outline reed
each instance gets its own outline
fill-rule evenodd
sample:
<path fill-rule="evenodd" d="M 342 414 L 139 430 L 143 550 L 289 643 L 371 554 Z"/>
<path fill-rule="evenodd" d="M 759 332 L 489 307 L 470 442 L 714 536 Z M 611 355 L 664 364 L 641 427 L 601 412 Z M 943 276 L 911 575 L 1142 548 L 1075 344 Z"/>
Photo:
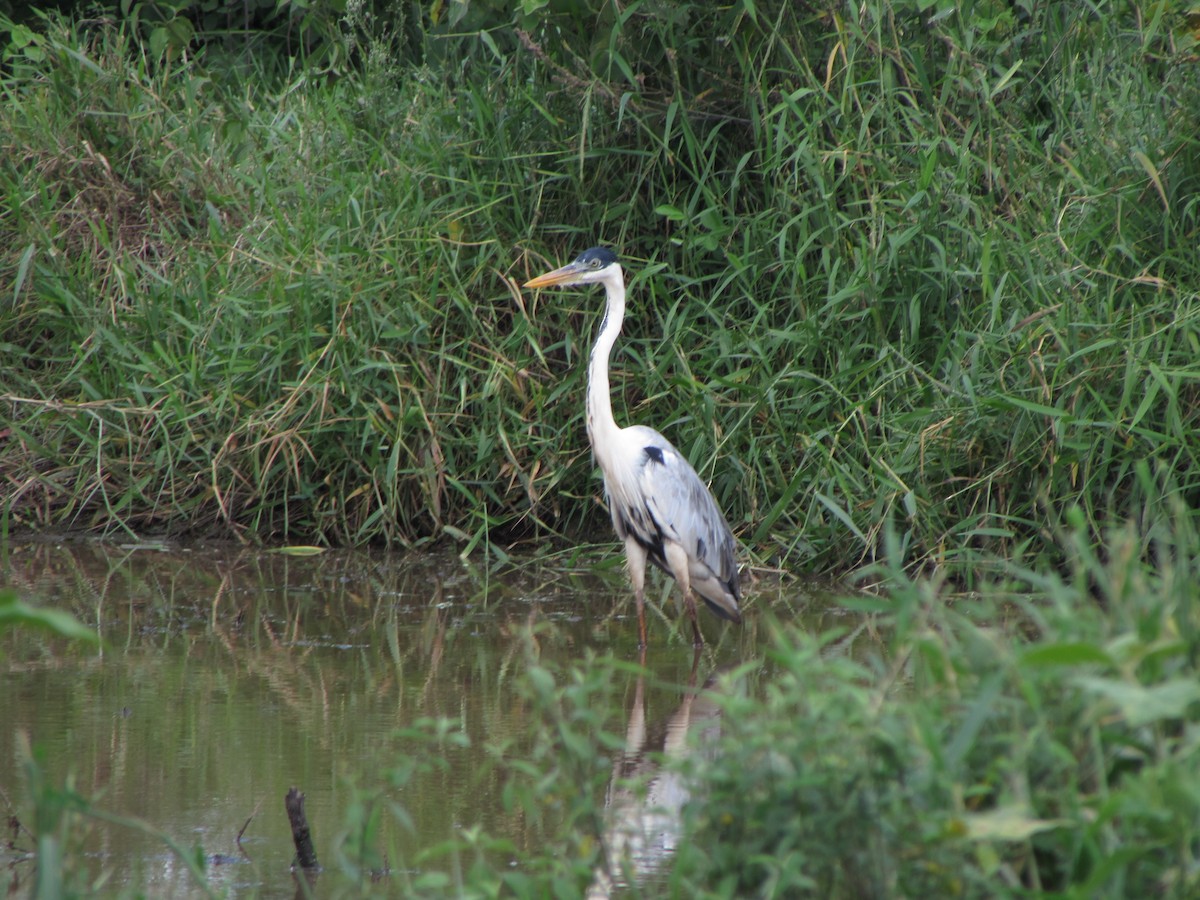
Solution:
<path fill-rule="evenodd" d="M 1078 506 L 1095 545 L 1113 523 L 1159 519 L 1134 470 L 1147 461 L 1155 486 L 1196 505 L 1200 264 L 1196 256 L 1200 75 L 1181 61 L 1188 32 L 1170 18 L 1143 19 L 1121 4 L 1021 7 L 873 1 L 853 8 L 787 4 L 677 5 L 682 14 L 581 17 L 552 5 L 533 17 L 472 4 L 486 30 L 454 35 L 427 22 L 425 67 L 413 66 L 361 28 L 338 79 L 271 61 L 227 67 L 213 43 L 190 55 L 152 54 L 129 25 L 86 28 L 51 16 L 10 44 L 2 83 L 0 340 L 13 363 L 2 370 L 4 528 L 233 533 L 249 540 L 404 544 L 449 537 L 469 551 L 553 537 L 580 540 L 603 516 L 581 421 L 584 358 L 602 301 L 591 294 L 539 296 L 518 289 L 528 275 L 600 241 L 619 246 L 632 274 L 632 309 L 613 375 L 619 416 L 661 427 L 698 466 L 754 559 L 787 568 L 847 570 L 879 558 L 883 530 L 894 527 L 908 567 L 951 567 L 966 587 L 997 560 L 1028 555 L 1063 564 L 1051 530 L 1064 509 Z"/>

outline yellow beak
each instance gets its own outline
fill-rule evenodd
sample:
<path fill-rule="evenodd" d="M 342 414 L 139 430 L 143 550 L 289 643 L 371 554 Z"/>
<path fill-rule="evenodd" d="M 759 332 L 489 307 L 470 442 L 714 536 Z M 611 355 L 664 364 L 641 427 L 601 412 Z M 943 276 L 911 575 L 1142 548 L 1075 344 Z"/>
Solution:
<path fill-rule="evenodd" d="M 540 288 L 573 284 L 586 269 L 573 262 L 552 271 L 536 277 L 525 284 L 526 288 Z"/>

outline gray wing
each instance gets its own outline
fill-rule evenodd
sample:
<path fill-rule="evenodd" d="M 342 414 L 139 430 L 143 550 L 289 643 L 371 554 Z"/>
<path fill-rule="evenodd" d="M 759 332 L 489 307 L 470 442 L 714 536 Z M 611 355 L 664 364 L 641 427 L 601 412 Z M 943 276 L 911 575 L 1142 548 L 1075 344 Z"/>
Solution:
<path fill-rule="evenodd" d="M 736 620 L 740 618 L 737 607 L 740 591 L 733 536 L 711 493 L 692 467 L 664 437 L 652 429 L 636 426 L 625 430 L 629 452 L 620 486 L 607 479 L 614 526 L 622 538 L 632 536 L 647 550 L 649 560 L 672 576 L 664 555 L 664 541 L 673 541 L 683 547 L 689 559 L 689 572 L 693 588 L 719 616 Z"/>

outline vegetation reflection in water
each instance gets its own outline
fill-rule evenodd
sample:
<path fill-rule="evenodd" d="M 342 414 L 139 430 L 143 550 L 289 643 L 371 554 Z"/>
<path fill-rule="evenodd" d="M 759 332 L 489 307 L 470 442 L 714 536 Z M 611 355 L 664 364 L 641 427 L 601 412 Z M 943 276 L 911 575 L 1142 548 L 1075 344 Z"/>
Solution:
<path fill-rule="evenodd" d="M 462 849 L 480 835 L 479 854 L 517 864 L 570 817 L 579 815 L 580 858 L 599 857 L 588 836 L 606 833 L 619 850 L 632 840 L 613 836 L 614 823 L 647 805 L 621 776 L 648 774 L 659 754 L 684 753 L 690 717 L 714 724 L 715 711 L 695 690 L 717 672 L 755 658 L 760 637 L 754 614 L 740 630 L 704 623 L 712 645 L 694 658 L 670 599 L 652 627 L 647 671 L 638 669 L 632 604 L 619 566 L 534 564 L 491 570 L 443 553 L 403 556 L 377 551 L 332 552 L 304 557 L 215 544 L 186 547 L 71 542 L 16 545 L 7 549 L 5 582 L 31 602 L 55 605 L 98 627 L 106 642 L 99 653 L 23 633 L 4 636 L 0 717 L 7 739 L 1 784 L 10 799 L 25 790 L 17 781 L 25 735 L 49 784 L 69 780 L 98 810 L 139 819 L 206 857 L 208 882 L 220 891 L 291 894 L 291 843 L 281 798 L 291 784 L 305 791 L 319 856 L 333 873 L 390 871 L 389 883 L 450 888 L 471 864 Z M 81 883 L 173 896 L 204 891 L 155 833 L 91 821 L 81 847 L 90 855 Z M 635 871 L 652 873 L 673 839 L 671 825 L 651 816 L 658 850 L 633 841 Z M 803 608 L 808 600 L 761 583 L 755 593 L 773 605 Z M 684 789 L 671 774 L 649 786 L 668 795 L 663 807 L 677 809 Z M 556 781 L 563 741 L 583 768 Z M 562 695 L 554 682 L 595 673 Z M 605 892 L 615 880 L 598 871 L 592 891 Z M 580 798 L 561 797 L 563 783 L 579 789 Z M 611 853 L 617 885 L 627 875 Z"/>

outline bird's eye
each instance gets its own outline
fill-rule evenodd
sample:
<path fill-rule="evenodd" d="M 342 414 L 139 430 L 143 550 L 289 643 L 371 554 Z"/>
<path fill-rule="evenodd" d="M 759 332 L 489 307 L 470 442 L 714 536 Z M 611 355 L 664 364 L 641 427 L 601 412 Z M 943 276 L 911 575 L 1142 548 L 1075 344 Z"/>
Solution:
<path fill-rule="evenodd" d="M 594 258 L 589 261 L 590 268 L 596 269 L 600 267 L 600 259 Z"/>

